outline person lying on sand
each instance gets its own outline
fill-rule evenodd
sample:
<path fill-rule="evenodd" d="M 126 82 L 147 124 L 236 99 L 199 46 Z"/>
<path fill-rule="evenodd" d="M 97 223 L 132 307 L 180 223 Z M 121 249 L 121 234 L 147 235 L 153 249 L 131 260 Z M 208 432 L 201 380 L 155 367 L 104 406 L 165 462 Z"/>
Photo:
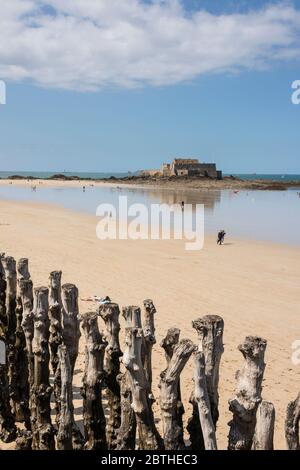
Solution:
<path fill-rule="evenodd" d="M 80 299 L 81 301 L 96 302 L 102 305 L 103 304 L 112 302 L 111 301 L 111 300 L 108 296 L 102 297 L 100 297 L 95 295 L 87 298 L 82 298 Z"/>
<path fill-rule="evenodd" d="M 224 230 L 220 230 L 218 233 L 217 240 L 217 244 L 221 245 L 223 244 L 226 233 Z"/>

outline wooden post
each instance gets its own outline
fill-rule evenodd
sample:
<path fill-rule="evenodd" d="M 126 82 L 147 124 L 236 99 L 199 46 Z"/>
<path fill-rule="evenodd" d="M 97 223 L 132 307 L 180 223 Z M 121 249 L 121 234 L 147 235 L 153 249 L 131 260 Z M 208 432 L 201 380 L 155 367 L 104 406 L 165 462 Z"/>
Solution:
<path fill-rule="evenodd" d="M 192 325 L 196 330 L 198 334 L 199 344 L 199 350 L 204 353 L 205 365 L 205 373 L 213 423 L 215 427 L 219 416 L 218 406 L 219 400 L 218 386 L 219 382 L 219 370 L 221 357 L 224 351 L 223 342 L 224 321 L 219 315 L 207 315 L 192 322 Z"/>
<path fill-rule="evenodd" d="M 10 398 L 13 410 L 15 414 L 18 407 L 17 373 L 16 364 L 16 288 L 17 284 L 16 269 L 16 263 L 13 257 L 9 256 L 2 257 L 2 265 L 4 270 L 6 281 L 6 310 L 7 320 L 6 341 L 7 365 L 9 389 Z"/>
<path fill-rule="evenodd" d="M 23 312 L 21 325 L 24 332 L 27 358 L 28 376 L 29 394 L 30 424 L 31 434 L 29 437 L 26 432 L 21 438 L 17 440 L 17 449 L 27 448 L 33 446 L 33 448 L 38 449 L 37 433 L 36 428 L 36 407 L 35 402 L 34 379 L 34 363 L 33 344 L 32 344 L 34 335 L 33 292 L 33 285 L 31 280 L 20 279 L 19 284 L 19 292 L 22 304 Z"/>
<path fill-rule="evenodd" d="M 199 416 L 203 438 L 204 446 L 205 450 L 217 450 L 217 445 L 215 431 L 215 426 L 212 418 L 210 402 L 208 393 L 207 382 L 205 371 L 205 357 L 203 352 L 197 351 L 194 356 L 195 360 L 194 380 L 195 386 L 195 393 L 194 397 L 198 407 Z"/>
<path fill-rule="evenodd" d="M 7 443 L 11 442 L 15 439 L 17 430 L 15 424 L 14 416 L 13 416 L 10 405 L 9 389 L 7 377 L 7 369 L 6 364 L 5 351 L 1 350 L 0 363 L 0 438 L 3 442 Z M 6 343 L 2 342 L 1 347 Z M 1 336 L 0 339 L 1 342 Z"/>
<path fill-rule="evenodd" d="M 6 288 L 7 284 L 2 271 L 2 267 L 1 265 L 0 274 L 0 338 L 1 338 L 6 341 L 7 333 L 8 321 L 6 311 Z"/>
<path fill-rule="evenodd" d="M 15 439 L 17 430 L 15 424 L 15 420 L 11 410 L 10 402 L 8 378 L 7 360 L 6 347 L 7 335 L 8 321 L 6 313 L 6 288 L 7 284 L 4 278 L 4 271 L 2 263 L 4 256 L 3 252 L 0 255 L 0 343 L 1 352 L 0 359 L 0 438 L 3 442 L 7 443 L 11 442 Z"/>
<path fill-rule="evenodd" d="M 24 332 L 27 357 L 28 370 L 28 374 L 29 388 L 33 387 L 34 379 L 34 358 L 32 346 L 32 342 L 34 334 L 33 306 L 33 285 L 31 280 L 19 280 L 19 288 L 20 296 L 22 303 L 23 312 L 21 325 Z"/>
<path fill-rule="evenodd" d="M 53 374 L 54 376 L 53 387 L 55 403 L 56 417 L 56 423 L 59 427 L 60 415 L 61 380 L 61 375 L 59 367 L 59 362 L 58 349 L 62 342 L 62 327 L 61 312 L 62 308 L 61 293 L 61 279 L 62 271 L 54 271 L 50 273 L 49 280 L 49 311 L 48 313 L 50 322 L 50 326 L 49 330 L 50 334 L 49 339 L 50 353 L 50 357 Z"/>
<path fill-rule="evenodd" d="M 122 316 L 124 317 L 125 321 L 125 327 L 142 328 L 141 317 L 141 311 L 139 307 L 135 306 L 127 306 L 122 308 Z"/>
<path fill-rule="evenodd" d="M 80 333 L 79 319 L 78 317 L 79 313 L 78 304 L 78 288 L 73 284 L 64 284 L 62 287 L 62 337 L 63 343 L 67 348 L 71 367 L 72 379 L 74 373 L 75 365 L 78 354 Z M 84 444 L 84 440 L 79 428 L 74 420 L 73 427 L 73 450 L 80 450 Z M 56 380 L 59 385 L 60 376 L 60 372 L 58 369 L 56 376 Z"/>
<path fill-rule="evenodd" d="M 121 399 L 121 424 L 119 429 L 117 433 L 117 443 L 116 450 L 135 450 L 136 432 L 136 420 L 134 412 L 131 406 L 132 397 L 130 385 L 126 372 L 125 374 L 120 373 L 117 378 L 120 385 Z"/>
<path fill-rule="evenodd" d="M 62 343 L 62 336 L 61 313 L 62 306 L 61 297 L 61 279 L 62 271 L 54 271 L 50 273 L 49 280 L 49 309 L 50 329 L 49 327 L 50 334 L 49 338 L 50 354 L 52 370 L 54 375 L 55 375 L 59 361 L 58 352 L 58 348 Z"/>
<path fill-rule="evenodd" d="M 183 450 L 185 447 L 183 436 L 183 428 L 178 425 L 177 413 L 178 391 L 178 385 L 180 374 L 192 353 L 195 349 L 195 345 L 188 339 L 183 339 L 175 348 L 167 369 L 161 373 L 160 377 L 161 377 L 159 386 L 160 388 L 160 404 L 162 415 L 163 431 L 164 445 L 166 450 Z"/>
<path fill-rule="evenodd" d="M 168 329 L 166 337 L 162 340 L 160 344 L 162 348 L 163 348 L 165 352 L 165 356 L 167 364 L 168 365 L 173 355 L 174 349 L 178 343 L 179 342 L 180 330 L 177 328 L 171 328 L 169 329 Z"/>
<path fill-rule="evenodd" d="M 155 450 L 163 448 L 163 443 L 155 426 L 154 419 L 149 400 L 149 385 L 146 379 L 142 361 L 141 351 L 143 339 L 143 333 L 141 328 L 126 327 L 126 332 L 125 349 L 122 361 L 128 372 L 128 376 L 132 395 L 132 406 L 136 416 L 138 429 L 139 441 L 139 449 L 144 450 Z M 132 312 L 137 311 L 137 307 L 132 307 Z"/>
<path fill-rule="evenodd" d="M 144 355 L 143 359 L 146 378 L 149 385 L 149 393 L 150 403 L 155 401 L 153 396 L 152 389 L 152 350 L 153 346 L 156 342 L 155 334 L 154 315 L 156 313 L 156 309 L 151 299 L 147 299 L 143 301 L 144 307 L 143 329 L 144 343 Z"/>
<path fill-rule="evenodd" d="M 167 333 L 164 339 L 161 341 L 160 346 L 164 349 L 167 366 L 168 367 L 171 359 L 173 355 L 174 349 L 179 342 L 180 330 L 175 327 L 168 329 Z M 178 428 L 182 428 L 183 424 L 183 420 L 182 418 L 185 412 L 183 404 L 181 400 L 181 391 L 180 378 L 179 376 L 178 383 L 177 399 L 176 410 L 177 415 L 176 417 Z"/>
<path fill-rule="evenodd" d="M 78 291 L 77 287 L 73 284 L 64 284 L 62 287 L 62 328 L 63 342 L 67 347 L 68 352 L 70 360 L 71 370 L 73 376 L 76 361 L 78 354 L 78 350 L 80 334 L 80 330 L 78 316 Z"/>
<path fill-rule="evenodd" d="M 33 309 L 34 319 L 34 335 L 33 342 L 34 364 L 34 384 L 33 388 L 34 394 L 34 406 L 36 409 L 36 424 L 33 430 L 33 448 L 41 450 L 54 450 L 55 446 L 54 439 L 54 430 L 51 423 L 51 419 L 50 398 L 52 390 L 49 383 L 49 362 L 50 358 L 48 341 L 49 337 L 48 299 L 48 289 L 45 287 L 38 287 L 34 289 L 34 305 Z"/>
<path fill-rule="evenodd" d="M 299 433 L 300 409 L 300 392 L 295 401 L 293 401 L 288 404 L 285 423 L 285 434 L 288 450 L 300 450 Z"/>
<path fill-rule="evenodd" d="M 28 259 L 26 258 L 21 258 L 18 260 L 17 267 L 17 274 L 18 280 L 28 280 L 30 279 L 30 275 L 28 267 Z"/>
<path fill-rule="evenodd" d="M 117 432 L 121 425 L 120 383 L 117 379 L 120 372 L 120 358 L 122 355 L 119 342 L 119 330 L 120 332 L 119 316 L 120 312 L 119 307 L 116 303 L 109 303 L 99 306 L 99 314 L 105 323 L 105 339 L 107 342 L 105 353 L 105 362 L 104 366 L 106 374 L 105 380 L 107 385 L 106 394 L 108 402 L 109 412 L 109 417 L 107 423 L 107 431 L 106 433 L 108 449 L 115 449 L 117 445 Z"/>
<path fill-rule="evenodd" d="M 223 341 L 224 321 L 219 315 L 207 315 L 192 322 L 192 326 L 197 332 L 199 342 L 198 349 L 203 352 L 205 363 L 205 371 L 207 390 L 209 398 L 212 418 L 215 428 L 219 415 L 218 407 L 219 399 L 218 389 L 219 379 L 219 370 L 221 357 L 224 350 L 223 345 Z M 192 450 L 205 450 L 204 437 L 201 428 L 198 405 L 195 399 L 193 391 L 190 399 L 193 409 L 192 417 L 189 419 L 187 428 L 190 435 L 191 447 Z"/>
<path fill-rule="evenodd" d="M 233 413 L 233 417 L 229 424 L 230 428 L 229 435 L 228 450 L 251 450 L 256 424 L 256 413 L 261 400 L 262 383 L 265 366 L 264 357 L 267 341 L 258 337 L 248 336 L 238 348 L 244 356 L 245 361 L 241 370 L 237 371 L 236 378 L 237 382 L 236 387 L 236 395 L 233 399 L 229 400 L 229 410 Z"/>
<path fill-rule="evenodd" d="M 83 415 L 86 443 L 87 450 L 103 450 L 107 449 L 106 432 L 106 424 L 102 402 L 102 389 L 104 374 L 104 355 L 106 343 L 103 342 L 98 326 L 97 319 L 97 313 L 93 312 L 89 312 L 80 316 L 81 323 L 84 333 L 86 341 L 86 349 L 85 370 L 83 380 L 82 397 L 83 395 Z"/>
<path fill-rule="evenodd" d="M 254 437 L 253 442 L 253 450 L 273 450 L 274 427 L 275 423 L 275 409 L 273 404 L 267 401 L 262 401 L 258 407 L 256 415 L 256 425 Z"/>
<path fill-rule="evenodd" d="M 60 402 L 61 406 L 60 415 L 60 419 L 57 438 L 57 450 L 73 450 L 72 439 L 72 434 L 74 418 L 73 413 L 73 403 L 72 380 L 72 376 L 70 363 L 66 346 L 61 345 L 56 352 L 58 353 L 61 375 L 61 393 Z"/>
<path fill-rule="evenodd" d="M 23 308 L 20 285 L 21 281 L 29 280 L 30 276 L 28 269 L 28 258 L 21 258 L 17 264 L 17 285 L 16 308 L 15 312 L 16 314 L 16 341 L 15 345 L 16 351 L 15 350 L 16 357 L 15 361 L 16 373 L 16 391 L 15 410 L 16 421 L 25 423 L 26 429 L 30 430 L 29 390 L 29 378 L 28 357 L 26 351 L 26 341 L 24 331 L 22 327 L 23 312 Z"/>
<path fill-rule="evenodd" d="M 136 434 L 136 417 L 132 405 L 132 400 L 131 385 L 128 370 L 123 374 L 119 374 L 118 379 L 121 389 L 121 425 L 118 431 L 117 444 L 117 450 L 135 450 Z M 139 307 L 134 306 L 122 307 L 122 315 L 125 320 L 125 324 L 126 328 L 134 327 L 141 328 L 141 311 Z"/>

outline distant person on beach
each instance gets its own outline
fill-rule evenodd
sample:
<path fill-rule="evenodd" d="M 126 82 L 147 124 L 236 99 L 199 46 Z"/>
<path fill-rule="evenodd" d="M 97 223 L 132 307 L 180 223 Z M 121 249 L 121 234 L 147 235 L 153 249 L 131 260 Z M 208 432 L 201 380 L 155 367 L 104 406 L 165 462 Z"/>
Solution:
<path fill-rule="evenodd" d="M 224 241 L 226 233 L 224 230 L 220 230 L 218 233 L 217 240 L 217 244 L 222 245 Z"/>
<path fill-rule="evenodd" d="M 85 186 L 83 186 L 83 192 L 85 192 Z"/>
<path fill-rule="evenodd" d="M 184 206 L 185 204 L 183 200 L 181 203 L 182 212 L 184 210 Z"/>

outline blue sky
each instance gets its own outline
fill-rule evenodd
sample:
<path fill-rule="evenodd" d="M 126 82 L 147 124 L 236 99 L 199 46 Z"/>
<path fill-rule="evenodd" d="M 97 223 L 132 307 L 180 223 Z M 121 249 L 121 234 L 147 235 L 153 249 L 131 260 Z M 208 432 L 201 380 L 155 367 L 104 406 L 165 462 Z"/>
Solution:
<path fill-rule="evenodd" d="M 0 57 L 0 77 L 7 83 L 7 104 L 0 107 L 0 170 L 57 171 L 123 171 L 157 167 L 164 161 L 168 161 L 177 156 L 194 156 L 203 161 L 216 161 L 219 168 L 227 172 L 300 173 L 299 145 L 300 107 L 291 103 L 291 83 L 300 77 L 300 2 L 280 4 L 281 11 L 261 9 L 271 2 L 253 1 L 186 1 L 184 5 L 168 5 L 172 10 L 148 10 L 146 17 L 137 0 L 133 16 L 131 9 L 121 14 L 127 16 L 121 43 L 116 43 L 103 60 L 110 43 L 94 62 L 98 50 L 94 49 L 92 56 L 86 54 L 86 50 L 95 46 L 95 31 L 82 22 L 82 10 L 69 10 L 68 0 L 61 0 L 65 9 L 61 12 L 71 20 L 66 24 L 49 22 L 34 10 L 34 16 L 40 22 L 36 32 L 18 16 L 19 0 L 10 0 L 15 2 L 16 12 L 7 11 L 7 24 L 11 25 L 13 20 L 24 28 L 23 35 L 28 41 L 28 51 L 15 35 L 13 49 Z M 107 22 L 106 36 L 115 32 L 111 27 L 119 10 L 94 11 L 91 3 L 90 17 L 92 22 Z M 53 30 L 54 26 L 63 29 L 72 28 L 59 45 L 62 57 L 58 60 L 55 47 Z M 165 17 L 159 31 L 148 25 L 147 17 L 163 13 Z M 137 14 L 149 35 L 141 34 L 135 19 Z M 77 30 L 84 32 L 79 43 L 71 44 Z M 206 9 L 210 17 L 197 17 L 200 7 Z M 49 11 L 60 8 L 54 0 Z M 174 41 L 178 41 L 178 52 L 172 48 Z M 39 49 L 33 35 L 39 34 Z M 102 74 L 94 76 L 93 71 L 99 68 Z M 16 34 L 17 29 L 11 28 L 7 34 Z M 202 36 L 194 38 L 200 28 Z M 183 35 L 188 43 L 185 50 Z M 243 34 L 250 25 L 245 39 Z M 171 16 L 170 29 L 166 29 Z M 55 21 L 65 21 L 62 16 Z M 241 46 L 237 43 L 240 36 Z"/>

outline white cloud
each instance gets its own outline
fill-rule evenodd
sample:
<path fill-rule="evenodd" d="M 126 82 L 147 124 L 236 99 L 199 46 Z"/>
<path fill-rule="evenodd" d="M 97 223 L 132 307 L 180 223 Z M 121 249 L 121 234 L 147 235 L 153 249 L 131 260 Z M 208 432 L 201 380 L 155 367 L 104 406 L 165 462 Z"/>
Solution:
<path fill-rule="evenodd" d="M 6 80 L 21 80 L 28 79 L 41 86 L 78 90 L 96 90 L 106 87 L 121 87 L 132 88 L 147 85 L 168 85 L 191 79 L 206 73 L 234 72 L 243 69 L 257 69 L 271 65 L 275 61 L 294 61 L 300 59 L 300 11 L 288 4 L 270 5 L 266 8 L 241 14 L 214 15 L 202 10 L 188 14 L 179 0 L 155 0 L 146 4 L 140 0 L 49 0 L 45 2 L 38 0 L 1 0 L 0 17 L 0 78 Z"/>

